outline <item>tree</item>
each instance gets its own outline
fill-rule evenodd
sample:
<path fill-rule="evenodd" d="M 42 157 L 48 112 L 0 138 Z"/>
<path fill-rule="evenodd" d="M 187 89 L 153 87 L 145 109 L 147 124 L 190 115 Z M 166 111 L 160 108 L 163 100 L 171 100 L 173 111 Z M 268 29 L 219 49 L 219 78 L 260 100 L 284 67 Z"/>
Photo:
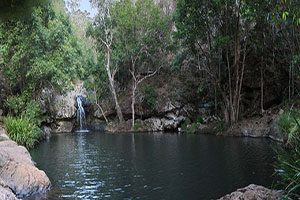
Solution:
<path fill-rule="evenodd" d="M 151 0 L 139 0 L 134 3 L 132 0 L 124 0 L 114 4 L 112 11 L 112 18 L 115 24 L 114 34 L 115 40 L 115 47 L 118 49 L 116 57 L 117 57 L 116 61 L 121 69 L 128 69 L 132 78 L 132 92 L 131 97 L 132 101 L 131 105 L 132 113 L 132 128 L 134 127 L 135 121 L 135 104 L 136 92 L 138 85 L 148 78 L 154 76 L 159 70 L 165 62 L 165 57 L 167 57 L 169 52 L 168 49 L 171 43 L 171 20 L 170 16 L 166 14 Z"/>
<path fill-rule="evenodd" d="M 218 91 L 220 95 L 215 92 L 215 103 L 217 107 L 217 98 L 222 98 L 222 107 L 224 114 L 224 121 L 231 124 L 238 120 L 240 111 L 240 106 L 242 87 L 246 63 L 247 54 L 250 48 L 249 37 L 250 30 L 253 29 L 253 24 L 257 11 L 260 5 L 258 1 L 243 0 L 233 1 L 225 1 L 221 0 L 215 1 L 202 0 L 201 2 L 193 0 L 184 0 L 179 2 L 178 0 L 174 19 L 177 30 L 174 36 L 181 42 L 188 65 L 196 67 L 205 74 L 205 81 L 211 85 L 212 91 Z"/>
<path fill-rule="evenodd" d="M 76 77 L 76 69 L 81 65 L 80 61 L 81 53 L 75 37 L 73 37 L 72 28 L 69 18 L 62 14 L 56 14 L 52 6 L 41 6 L 34 7 L 30 18 L 25 20 L 19 19 L 4 21 L 0 26 L 0 49 L 4 49 L 0 65 L 3 70 L 3 74 L 6 81 L 9 86 L 11 95 L 7 99 L 6 104 L 10 110 L 17 114 L 24 112 L 31 107 L 32 101 L 36 100 L 43 88 L 53 88 L 62 90 L 68 86 L 73 78 Z"/>
<path fill-rule="evenodd" d="M 114 100 L 118 118 L 120 124 L 124 124 L 124 119 L 118 100 L 115 84 L 115 75 L 118 69 L 115 63 L 111 62 L 112 60 L 112 55 L 115 50 L 113 45 L 114 39 L 114 26 L 113 21 L 111 17 L 111 8 L 112 6 L 110 0 L 95 1 L 96 5 L 97 3 L 99 13 L 94 22 L 93 25 L 90 25 L 87 31 L 87 35 L 92 36 L 96 42 L 97 46 L 97 50 L 100 54 L 105 52 L 105 68 L 108 76 L 109 86 L 112 96 Z"/>

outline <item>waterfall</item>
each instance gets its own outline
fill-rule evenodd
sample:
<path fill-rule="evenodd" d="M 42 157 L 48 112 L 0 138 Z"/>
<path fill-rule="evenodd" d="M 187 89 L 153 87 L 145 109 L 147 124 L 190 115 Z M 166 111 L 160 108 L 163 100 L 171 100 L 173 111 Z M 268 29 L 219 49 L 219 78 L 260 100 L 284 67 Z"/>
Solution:
<path fill-rule="evenodd" d="M 77 111 L 77 122 L 79 123 L 80 127 L 79 131 L 82 132 L 87 132 L 87 128 L 86 123 L 85 113 L 84 109 L 82 105 L 82 101 L 80 96 L 79 95 L 76 99 L 78 108 Z"/>

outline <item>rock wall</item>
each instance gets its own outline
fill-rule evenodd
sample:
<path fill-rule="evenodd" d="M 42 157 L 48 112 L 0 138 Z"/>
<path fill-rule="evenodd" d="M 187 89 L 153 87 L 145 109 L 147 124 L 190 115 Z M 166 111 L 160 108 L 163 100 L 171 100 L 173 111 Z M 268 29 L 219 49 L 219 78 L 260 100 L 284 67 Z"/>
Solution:
<path fill-rule="evenodd" d="M 56 133 L 67 132 L 71 132 L 75 126 L 76 120 L 76 111 L 77 111 L 75 98 L 80 95 L 85 97 L 87 94 L 86 90 L 83 86 L 83 82 L 79 81 L 75 83 L 74 89 L 70 90 L 64 95 L 59 94 L 56 92 L 46 88 L 41 93 L 38 99 L 43 109 L 44 115 L 42 122 L 45 126 L 50 126 L 52 132 Z"/>
<path fill-rule="evenodd" d="M 222 135 L 229 136 L 238 136 L 257 137 L 263 137 L 270 138 L 277 141 L 282 142 L 284 141 L 283 135 L 280 131 L 277 125 L 277 121 L 279 120 L 280 113 L 284 111 L 277 109 L 272 109 L 267 111 L 261 116 L 258 116 L 253 118 L 244 120 L 239 122 L 235 124 L 229 128 L 223 133 L 221 133 Z"/>
<path fill-rule="evenodd" d="M 44 193 L 50 189 L 51 185 L 50 181 L 45 172 L 35 167 L 30 155 L 26 148 L 22 146 L 19 146 L 6 135 L 4 129 L 0 128 L 0 199 L 10 199 L 14 200 L 14 199 L 27 197 L 39 193 Z"/>

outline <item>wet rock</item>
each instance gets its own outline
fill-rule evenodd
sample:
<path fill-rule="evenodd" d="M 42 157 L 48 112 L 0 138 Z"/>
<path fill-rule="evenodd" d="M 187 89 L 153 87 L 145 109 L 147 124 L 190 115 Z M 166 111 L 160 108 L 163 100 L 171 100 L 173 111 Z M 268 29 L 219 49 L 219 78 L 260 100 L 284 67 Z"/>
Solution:
<path fill-rule="evenodd" d="M 57 133 L 71 132 L 73 128 L 74 124 L 74 122 L 72 121 L 58 121 L 54 126 L 53 124 L 52 131 L 52 132 Z"/>
<path fill-rule="evenodd" d="M 51 136 L 51 131 L 52 131 L 50 127 L 44 126 L 42 126 L 41 129 L 42 133 L 41 134 L 41 138 L 43 139 L 47 139 L 48 140 Z"/>
<path fill-rule="evenodd" d="M 151 118 L 144 120 L 144 125 L 145 129 L 148 129 L 146 130 L 152 132 L 163 131 L 163 127 L 162 122 L 159 118 Z"/>
<path fill-rule="evenodd" d="M 43 193 L 50 189 L 51 185 L 49 179 L 45 173 L 45 172 L 38 169 L 34 166 L 30 164 L 25 163 L 21 163 L 13 161 L 9 161 L 3 164 L 0 170 L 0 176 L 5 184 L 7 184 L 10 189 L 19 197 L 21 198 L 26 197 L 32 195 L 36 193 Z"/>
<path fill-rule="evenodd" d="M 268 189 L 264 187 L 252 184 L 248 186 L 247 187 L 238 189 L 237 191 L 233 192 L 232 193 L 220 198 L 219 200 L 280 200 L 280 194 L 276 191 Z"/>

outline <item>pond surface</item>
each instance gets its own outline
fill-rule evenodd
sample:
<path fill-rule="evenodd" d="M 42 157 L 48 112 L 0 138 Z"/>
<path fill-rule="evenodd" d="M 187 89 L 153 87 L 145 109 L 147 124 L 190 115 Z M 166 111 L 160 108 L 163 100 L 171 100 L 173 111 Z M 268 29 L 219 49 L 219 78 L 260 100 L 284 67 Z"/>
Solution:
<path fill-rule="evenodd" d="M 152 133 L 124 134 L 110 134 L 99 132 L 90 132 L 88 133 L 74 133 L 53 135 L 49 142 L 43 142 L 30 152 L 33 159 L 37 164 L 38 168 L 44 170 L 52 182 L 53 190 L 48 193 L 46 197 L 33 197 L 33 199 L 143 199 L 160 200 L 164 199 L 177 200 L 190 200 L 197 199 L 202 200 L 218 198 L 239 188 L 253 183 L 269 187 L 272 183 L 273 163 L 275 156 L 271 146 L 273 142 L 267 139 L 239 138 L 219 137 L 208 135 L 180 134 Z"/>

